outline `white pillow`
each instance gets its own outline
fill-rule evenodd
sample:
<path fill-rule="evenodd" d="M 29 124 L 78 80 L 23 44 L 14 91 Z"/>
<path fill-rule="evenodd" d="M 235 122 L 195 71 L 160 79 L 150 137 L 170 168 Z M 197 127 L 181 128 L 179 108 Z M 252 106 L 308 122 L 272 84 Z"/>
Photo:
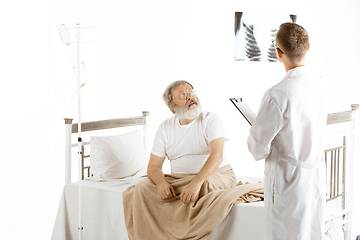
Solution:
<path fill-rule="evenodd" d="M 146 167 L 147 163 L 146 155 L 141 132 L 139 130 L 119 135 L 107 136 L 94 136 L 90 137 L 90 163 L 92 172 L 95 179 L 114 179 L 127 177 L 135 174 Z"/>

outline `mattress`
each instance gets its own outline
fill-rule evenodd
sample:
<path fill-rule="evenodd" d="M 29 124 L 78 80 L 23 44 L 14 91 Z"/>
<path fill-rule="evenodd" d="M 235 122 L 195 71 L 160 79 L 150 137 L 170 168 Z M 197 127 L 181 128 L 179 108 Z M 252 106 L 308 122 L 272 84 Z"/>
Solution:
<path fill-rule="evenodd" d="M 134 179 L 116 180 L 108 180 L 101 182 L 95 180 L 89 179 L 82 181 L 82 215 L 83 239 L 91 240 L 106 239 L 111 239 L 128 240 L 123 211 L 122 198 L 122 193 L 131 185 L 133 185 L 144 178 L 132 178 Z M 264 239 L 264 208 L 263 202 L 257 202 L 253 203 L 248 203 L 236 204 L 224 220 L 207 240 L 234 239 L 238 240 L 245 239 Z M 75 182 L 64 186 L 52 235 L 52 240 L 67 240 L 78 239 L 78 184 Z M 254 182 L 261 179 L 238 177 L 238 180 L 245 182 Z"/>

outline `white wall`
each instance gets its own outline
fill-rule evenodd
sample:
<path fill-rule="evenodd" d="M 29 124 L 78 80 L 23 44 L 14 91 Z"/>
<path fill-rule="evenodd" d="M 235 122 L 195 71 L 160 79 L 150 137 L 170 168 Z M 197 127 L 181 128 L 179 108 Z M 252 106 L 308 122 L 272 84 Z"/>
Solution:
<path fill-rule="evenodd" d="M 161 100 L 162 91 L 172 81 L 182 79 L 190 81 L 196 88 L 204 109 L 219 114 L 222 118 L 230 140 L 227 147 L 229 159 L 238 175 L 262 176 L 263 161 L 255 162 L 247 151 L 246 142 L 249 126 L 228 100 L 229 97 L 244 97 L 253 109 L 257 110 L 261 96 L 266 89 L 281 79 L 285 71 L 280 63 L 233 62 L 234 11 L 280 12 L 298 14 L 310 35 L 311 49 L 308 55 L 308 64 L 315 68 L 328 79 L 331 91 L 330 112 L 348 110 L 351 103 L 360 103 L 359 86 L 360 79 L 358 67 L 360 63 L 359 28 L 358 1 L 344 0 L 341 5 L 336 1 L 277 1 L 204 1 L 100 1 L 37 1 L 15 1 L 7 3 L 8 7 L 1 9 L 2 36 L 1 40 L 1 108 L 4 113 L 1 121 L 2 135 L 8 142 L 2 145 L 2 166 L 0 170 L 2 199 L 0 219 L 0 231 L 3 239 L 50 239 L 64 180 L 64 117 L 77 118 L 76 97 L 70 107 L 64 106 L 55 93 L 60 86 L 73 78 L 68 49 L 61 41 L 55 26 L 64 23 L 70 28 L 79 23 L 84 27 L 97 27 L 97 29 L 83 29 L 84 40 L 90 40 L 92 44 L 85 44 L 87 81 L 82 90 L 82 121 L 140 115 L 143 110 L 150 111 L 150 140 L 161 121 L 172 115 Z"/>

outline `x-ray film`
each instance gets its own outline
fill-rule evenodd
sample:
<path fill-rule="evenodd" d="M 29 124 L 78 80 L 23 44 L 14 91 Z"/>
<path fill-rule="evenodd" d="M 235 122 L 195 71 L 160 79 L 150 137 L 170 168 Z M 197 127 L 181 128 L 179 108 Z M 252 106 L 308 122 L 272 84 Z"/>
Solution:
<path fill-rule="evenodd" d="M 235 35 L 234 57 L 235 61 L 251 61 L 274 62 L 278 62 L 277 58 L 275 48 L 272 42 L 275 38 L 277 31 L 282 23 L 289 22 L 296 23 L 297 15 L 287 14 L 265 13 L 241 12 L 235 12 L 235 23 L 234 27 Z"/>

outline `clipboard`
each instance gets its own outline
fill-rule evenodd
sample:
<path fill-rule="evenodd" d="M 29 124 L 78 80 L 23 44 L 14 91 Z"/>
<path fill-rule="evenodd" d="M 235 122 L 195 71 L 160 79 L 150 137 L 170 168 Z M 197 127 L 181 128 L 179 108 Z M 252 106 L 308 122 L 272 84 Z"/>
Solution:
<path fill-rule="evenodd" d="M 252 124 L 255 120 L 256 119 L 256 115 L 250 107 L 244 102 L 242 98 L 229 98 L 229 99 L 240 112 L 250 125 L 252 126 Z"/>

